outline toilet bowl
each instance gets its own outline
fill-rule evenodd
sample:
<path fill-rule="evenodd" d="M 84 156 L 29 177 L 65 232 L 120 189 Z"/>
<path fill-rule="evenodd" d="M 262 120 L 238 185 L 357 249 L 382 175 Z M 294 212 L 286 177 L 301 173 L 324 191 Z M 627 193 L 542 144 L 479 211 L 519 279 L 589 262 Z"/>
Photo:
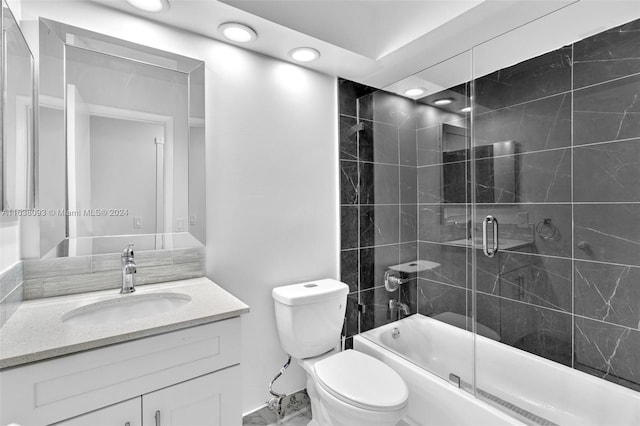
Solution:
<path fill-rule="evenodd" d="M 351 350 L 340 352 L 333 351 L 323 356 L 298 361 L 307 374 L 307 390 L 311 399 L 313 419 L 309 426 L 385 426 L 396 425 L 407 411 L 408 389 L 401 377 L 390 367 L 378 360 L 365 354 Z"/>
<path fill-rule="evenodd" d="M 408 388 L 402 378 L 386 364 L 368 355 L 351 350 L 339 352 L 335 349 L 339 339 L 346 307 L 347 285 L 332 279 L 315 281 L 274 288 L 272 294 L 274 300 L 277 329 L 283 349 L 299 363 L 307 374 L 307 389 L 311 401 L 312 419 L 310 426 L 393 426 L 399 422 L 407 410 Z"/>

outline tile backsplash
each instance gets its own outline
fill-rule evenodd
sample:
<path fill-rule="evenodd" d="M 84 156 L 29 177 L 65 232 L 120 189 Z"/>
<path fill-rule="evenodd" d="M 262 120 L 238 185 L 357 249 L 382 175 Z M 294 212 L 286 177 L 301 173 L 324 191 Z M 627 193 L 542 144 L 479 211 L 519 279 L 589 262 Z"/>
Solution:
<path fill-rule="evenodd" d="M 52 297 L 85 292 L 119 288 L 121 284 L 121 271 L 120 254 L 97 255 L 76 257 L 65 257 L 24 261 L 24 281 L 23 288 L 24 300 Z M 204 255 L 204 248 L 188 248 L 183 249 L 135 252 L 135 261 L 137 266 L 136 285 L 141 285 L 185 279 L 205 276 Z"/>

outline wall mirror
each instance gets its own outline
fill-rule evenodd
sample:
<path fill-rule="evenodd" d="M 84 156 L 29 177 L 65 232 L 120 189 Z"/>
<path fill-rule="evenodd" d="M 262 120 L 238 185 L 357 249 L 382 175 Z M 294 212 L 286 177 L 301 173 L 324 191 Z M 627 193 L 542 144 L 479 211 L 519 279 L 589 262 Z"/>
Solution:
<path fill-rule="evenodd" d="M 476 190 L 476 203 L 483 204 L 513 204 L 517 202 L 518 182 L 518 169 L 516 151 L 517 145 L 516 141 L 503 141 L 474 147 Z M 443 148 L 442 155 L 442 197 L 443 203 L 471 203 L 471 189 L 469 176 L 471 172 L 470 150 L 465 142 L 460 142 L 467 138 L 465 128 L 443 124 L 442 133 Z"/>
<path fill-rule="evenodd" d="M 1 103 L 0 162 L 0 209 L 5 211 L 30 208 L 34 207 L 35 190 L 34 179 L 34 118 L 33 105 L 34 93 L 33 56 L 14 16 L 3 0 L 2 5 L 2 27 L 0 79 L 1 83 Z M 9 215 L 17 215 L 17 212 Z"/>
<path fill-rule="evenodd" d="M 41 18 L 40 23 L 40 56 L 39 129 L 41 137 L 40 182 L 40 206 L 49 213 L 41 220 L 41 256 L 68 256 L 118 252 L 129 242 L 135 243 L 137 250 L 153 250 L 200 246 L 205 243 L 205 193 L 204 62 L 142 46 Z"/>

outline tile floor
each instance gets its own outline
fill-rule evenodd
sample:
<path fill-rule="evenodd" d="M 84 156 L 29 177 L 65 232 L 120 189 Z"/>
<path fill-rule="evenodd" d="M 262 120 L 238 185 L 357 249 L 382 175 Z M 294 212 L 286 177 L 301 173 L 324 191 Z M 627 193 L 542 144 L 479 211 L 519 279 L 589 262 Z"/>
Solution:
<path fill-rule="evenodd" d="M 247 415 L 243 419 L 243 426 L 307 426 L 311 418 L 311 410 L 309 398 L 305 389 L 284 398 L 283 403 L 285 410 L 285 415 L 282 420 L 278 420 L 276 414 L 266 406 Z"/>

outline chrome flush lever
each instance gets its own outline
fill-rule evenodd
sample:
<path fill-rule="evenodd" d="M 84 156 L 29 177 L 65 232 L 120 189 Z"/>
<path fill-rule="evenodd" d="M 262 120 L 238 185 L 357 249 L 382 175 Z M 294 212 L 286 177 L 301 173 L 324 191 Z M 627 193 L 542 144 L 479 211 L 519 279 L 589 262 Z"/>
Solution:
<path fill-rule="evenodd" d="M 487 215 L 483 220 L 482 229 L 482 247 L 484 254 L 488 257 L 494 257 L 497 252 L 499 248 L 498 237 L 498 220 L 491 215 Z M 487 226 L 490 222 L 493 226 L 493 246 L 490 250 L 488 247 L 487 234 Z"/>

